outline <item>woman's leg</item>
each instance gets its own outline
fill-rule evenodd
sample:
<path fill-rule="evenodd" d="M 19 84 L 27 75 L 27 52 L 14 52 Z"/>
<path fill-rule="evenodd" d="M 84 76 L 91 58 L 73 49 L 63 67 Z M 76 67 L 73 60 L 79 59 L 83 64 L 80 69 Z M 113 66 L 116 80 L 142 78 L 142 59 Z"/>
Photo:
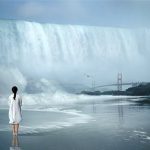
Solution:
<path fill-rule="evenodd" d="M 19 126 L 19 124 L 15 124 L 15 133 L 18 134 Z"/>
<path fill-rule="evenodd" d="M 18 136 L 13 136 L 12 141 L 12 147 L 17 146 L 19 146 L 19 143 Z"/>
<path fill-rule="evenodd" d="M 15 126 L 16 125 L 12 124 L 12 128 L 13 136 L 15 133 Z"/>

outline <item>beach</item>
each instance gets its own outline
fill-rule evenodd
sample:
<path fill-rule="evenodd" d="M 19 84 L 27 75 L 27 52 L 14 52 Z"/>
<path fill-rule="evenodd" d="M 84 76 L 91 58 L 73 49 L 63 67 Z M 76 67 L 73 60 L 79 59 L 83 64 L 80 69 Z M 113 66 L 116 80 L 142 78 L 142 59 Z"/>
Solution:
<path fill-rule="evenodd" d="M 20 125 L 20 132 L 17 138 L 12 136 L 10 128 L 8 124 L 8 108 L 0 107 L 0 150 L 4 150 L 13 149 L 17 148 L 23 150 L 63 150 L 124 150 L 128 149 L 139 150 L 149 150 L 150 144 L 150 107 L 149 103 L 145 103 L 150 100 L 149 98 L 137 97 L 121 97 L 121 96 L 109 98 L 102 98 L 98 96 L 92 100 L 88 101 L 84 101 L 72 104 L 66 106 L 64 105 L 56 107 L 51 107 L 39 106 L 38 108 L 32 107 L 31 108 L 23 107 L 22 116 L 23 114 L 23 119 Z M 14 147 L 14 143 L 17 143 L 17 147 Z"/>

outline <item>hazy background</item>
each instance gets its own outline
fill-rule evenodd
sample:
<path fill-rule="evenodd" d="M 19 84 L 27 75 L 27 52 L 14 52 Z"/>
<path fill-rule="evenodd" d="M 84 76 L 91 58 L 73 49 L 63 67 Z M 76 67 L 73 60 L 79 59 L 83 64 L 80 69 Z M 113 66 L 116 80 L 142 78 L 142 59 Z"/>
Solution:
<path fill-rule="evenodd" d="M 132 0 L 128 1 L 122 0 L 105 0 L 107 1 L 99 0 L 32 0 L 0 0 L 0 63 L 1 91 L 4 91 L 16 83 L 20 86 L 24 88 L 33 86 L 32 90 L 36 88 L 42 87 L 42 84 L 46 85 L 46 89 L 52 85 L 58 85 L 54 89 L 61 89 L 60 86 L 68 84 L 72 84 L 71 87 L 85 85 L 91 87 L 94 80 L 97 85 L 109 84 L 117 82 L 117 76 L 118 72 L 123 72 L 123 82 L 140 82 L 144 81 L 148 82 L 150 73 L 149 68 L 150 51 L 149 48 L 150 33 L 149 29 L 150 23 L 150 1 L 140 1 Z M 31 22 L 23 22 L 27 20 Z M 67 88 L 72 89 L 68 85 Z M 13 20 L 20 20 L 18 21 L 11 21 Z M 39 85 L 34 86 L 39 83 Z"/>
<path fill-rule="evenodd" d="M 0 19 L 15 19 L 32 21 L 43 22 L 53 23 L 60 24 L 67 24 L 90 25 L 102 26 L 125 27 L 150 27 L 150 0 L 0 0 Z"/>

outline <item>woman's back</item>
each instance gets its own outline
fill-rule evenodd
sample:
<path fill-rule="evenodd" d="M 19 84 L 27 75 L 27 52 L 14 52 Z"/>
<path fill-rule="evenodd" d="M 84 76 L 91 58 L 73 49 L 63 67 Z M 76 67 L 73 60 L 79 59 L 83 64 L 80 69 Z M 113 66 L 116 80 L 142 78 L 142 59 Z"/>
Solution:
<path fill-rule="evenodd" d="M 9 96 L 9 119 L 10 119 L 9 123 L 11 124 L 15 123 L 13 124 L 18 123 L 20 123 L 22 117 L 21 113 L 22 99 L 21 98 L 17 93 L 15 98 L 14 100 L 14 95 L 13 94 Z"/>
<path fill-rule="evenodd" d="M 22 116 L 21 111 L 22 101 L 21 97 L 17 94 L 18 88 L 15 86 L 12 87 L 12 92 L 13 94 L 9 96 L 8 105 L 9 103 L 9 123 L 13 125 L 12 126 L 13 135 L 18 135 L 19 125 L 20 121 L 22 120 Z"/>
<path fill-rule="evenodd" d="M 22 100 L 20 96 L 20 95 L 17 94 L 15 99 L 14 100 L 14 95 L 12 93 L 9 97 L 9 105 L 13 103 L 19 106 L 23 105 L 22 104 Z"/>

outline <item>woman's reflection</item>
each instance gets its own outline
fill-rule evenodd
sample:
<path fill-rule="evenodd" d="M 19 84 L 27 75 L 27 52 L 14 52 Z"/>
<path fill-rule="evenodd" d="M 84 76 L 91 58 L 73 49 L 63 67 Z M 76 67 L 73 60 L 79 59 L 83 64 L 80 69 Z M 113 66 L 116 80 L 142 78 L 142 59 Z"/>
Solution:
<path fill-rule="evenodd" d="M 19 145 L 19 141 L 18 136 L 14 135 L 13 134 L 12 143 L 12 147 L 11 145 L 10 150 L 21 150 L 21 147 Z"/>

